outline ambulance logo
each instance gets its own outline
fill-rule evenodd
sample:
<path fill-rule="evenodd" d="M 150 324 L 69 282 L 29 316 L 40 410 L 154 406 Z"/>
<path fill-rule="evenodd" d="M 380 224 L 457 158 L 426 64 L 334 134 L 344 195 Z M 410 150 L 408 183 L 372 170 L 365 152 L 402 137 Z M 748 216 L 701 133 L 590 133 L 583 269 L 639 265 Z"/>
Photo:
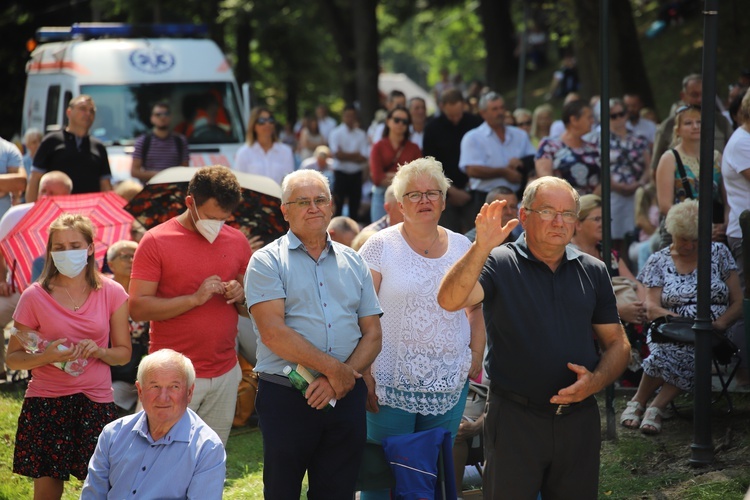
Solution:
<path fill-rule="evenodd" d="M 132 52 L 130 56 L 130 63 L 138 70 L 148 73 L 162 73 L 168 71 L 175 65 L 175 58 L 173 54 L 164 50 L 154 47 L 142 49 L 138 49 Z"/>

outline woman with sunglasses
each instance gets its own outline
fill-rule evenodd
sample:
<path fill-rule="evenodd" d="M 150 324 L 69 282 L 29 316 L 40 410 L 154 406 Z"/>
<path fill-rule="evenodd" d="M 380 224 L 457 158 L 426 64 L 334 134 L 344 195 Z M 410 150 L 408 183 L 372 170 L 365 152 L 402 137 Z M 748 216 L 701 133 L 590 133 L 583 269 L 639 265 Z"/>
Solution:
<path fill-rule="evenodd" d="M 635 229 L 635 193 L 638 188 L 647 184 L 650 178 L 650 172 L 648 168 L 650 164 L 650 154 L 648 141 L 640 135 L 636 135 L 627 129 L 627 113 L 623 102 L 617 97 L 609 100 L 610 124 L 610 166 L 611 188 L 611 206 L 612 220 L 611 224 L 612 246 L 618 253 L 622 254 L 625 235 Z M 599 133 L 595 132 L 588 136 L 593 144 L 599 145 L 600 137 Z"/>
<path fill-rule="evenodd" d="M 379 442 L 387 436 L 403 435 L 439 427 L 449 430 L 454 438 L 457 434 L 467 396 L 469 377 L 475 377 L 480 373 L 485 341 L 485 330 L 481 306 L 449 313 L 437 304 L 437 290 L 446 271 L 471 247 L 468 238 L 437 225 L 445 206 L 445 198 L 450 182 L 443 173 L 442 165 L 428 156 L 403 165 L 393 179 L 393 188 L 405 221 L 380 231 L 370 237 L 360 251 L 372 273 L 374 285 L 384 312 L 381 322 L 382 334 L 382 349 L 369 371 L 362 374 L 368 388 L 367 438 Z M 386 491 L 363 492 L 361 498 L 365 500 L 390 498 Z"/>
<path fill-rule="evenodd" d="M 662 221 L 660 227 L 661 242 L 659 248 L 663 248 L 671 243 L 671 237 L 664 227 L 664 219 L 672 206 L 687 199 L 698 199 L 700 192 L 699 182 L 700 158 L 701 110 L 693 106 L 681 106 L 675 113 L 672 148 L 666 151 L 660 158 L 655 174 L 657 199 Z M 713 202 L 721 205 L 724 197 L 721 173 L 721 154 L 717 151 L 713 151 L 713 169 L 712 182 Z M 714 223 L 712 241 L 722 241 L 726 228 L 723 211 L 714 208 Z"/>
<path fill-rule="evenodd" d="M 370 211 L 371 221 L 376 221 L 385 215 L 384 200 L 385 191 L 393 180 L 399 166 L 421 157 L 421 148 L 409 140 L 411 117 L 409 112 L 405 107 L 397 106 L 388 112 L 382 138 L 372 146 L 370 157 L 370 173 L 373 186 L 371 207 Z"/>
<path fill-rule="evenodd" d="M 280 141 L 276 128 L 276 122 L 270 110 L 264 107 L 256 107 L 251 113 L 247 129 L 246 142 L 237 152 L 235 158 L 234 169 L 239 171 L 268 177 L 280 184 L 285 176 L 295 170 L 295 163 L 292 149 Z"/>

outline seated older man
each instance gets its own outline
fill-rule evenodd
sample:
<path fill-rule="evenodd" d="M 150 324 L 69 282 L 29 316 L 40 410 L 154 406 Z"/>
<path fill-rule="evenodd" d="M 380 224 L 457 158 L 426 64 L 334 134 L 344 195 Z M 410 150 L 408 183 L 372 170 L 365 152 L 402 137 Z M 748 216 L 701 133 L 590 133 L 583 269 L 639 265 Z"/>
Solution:
<path fill-rule="evenodd" d="M 134 415 L 126 416 L 107 425 L 102 432 L 88 467 L 88 473 L 81 495 L 81 499 L 94 499 L 134 497 L 139 498 L 184 498 L 221 499 L 226 470 L 226 454 L 219 436 L 194 412 L 187 408 L 194 390 L 195 372 L 192 363 L 187 357 L 170 349 L 163 349 L 145 357 L 139 366 L 136 386 L 144 409 Z"/>

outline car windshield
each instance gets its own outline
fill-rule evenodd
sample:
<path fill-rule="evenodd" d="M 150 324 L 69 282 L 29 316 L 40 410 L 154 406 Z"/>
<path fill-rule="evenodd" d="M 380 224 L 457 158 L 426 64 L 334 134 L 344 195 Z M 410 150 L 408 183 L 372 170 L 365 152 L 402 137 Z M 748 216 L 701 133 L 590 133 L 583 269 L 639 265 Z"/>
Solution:
<path fill-rule="evenodd" d="M 80 93 L 92 95 L 97 107 L 96 119 L 90 133 L 108 145 L 132 145 L 136 138 L 152 128 L 150 118 L 152 105 L 159 102 L 167 102 L 171 110 L 171 126 L 173 130 L 186 136 L 190 144 L 215 144 L 240 143 L 244 141 L 244 128 L 238 100 L 232 84 L 227 82 L 203 82 L 187 83 L 168 83 L 119 85 L 83 85 Z"/>

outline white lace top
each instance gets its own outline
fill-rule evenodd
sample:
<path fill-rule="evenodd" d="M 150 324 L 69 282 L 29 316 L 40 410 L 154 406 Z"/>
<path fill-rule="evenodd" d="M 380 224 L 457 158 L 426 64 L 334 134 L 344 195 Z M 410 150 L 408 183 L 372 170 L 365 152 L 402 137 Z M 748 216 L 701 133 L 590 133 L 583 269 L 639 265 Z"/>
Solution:
<path fill-rule="evenodd" d="M 413 413 L 436 415 L 444 413 L 457 404 L 468 375 L 471 362 L 470 329 L 465 311 L 448 312 L 437 304 L 437 294 L 440 282 L 450 267 L 467 251 L 471 244 L 467 238 L 446 229 L 449 238 L 448 249 L 442 257 L 435 259 L 428 258 L 413 251 L 403 237 L 399 224 L 380 231 L 367 240 L 360 252 L 370 268 L 383 275 L 378 296 L 384 313 L 381 319 L 382 337 L 382 350 L 372 366 L 379 403 Z"/>

